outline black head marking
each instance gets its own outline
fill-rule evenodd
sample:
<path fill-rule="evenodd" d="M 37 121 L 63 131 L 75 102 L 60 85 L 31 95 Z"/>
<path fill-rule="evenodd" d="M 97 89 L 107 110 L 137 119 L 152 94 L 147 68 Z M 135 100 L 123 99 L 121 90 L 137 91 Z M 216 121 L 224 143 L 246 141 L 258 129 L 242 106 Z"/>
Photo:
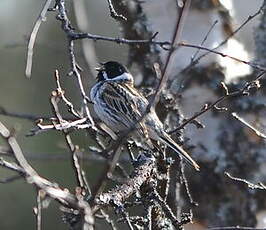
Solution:
<path fill-rule="evenodd" d="M 114 61 L 108 61 L 110 62 L 103 63 L 101 67 L 99 68 L 98 69 L 99 72 L 97 77 L 99 82 L 107 79 L 112 79 L 125 73 L 129 73 L 129 72 L 126 67 L 119 63 Z"/>
<path fill-rule="evenodd" d="M 103 74 L 103 70 L 99 70 L 97 68 L 97 71 L 99 71 L 99 72 L 97 76 L 97 80 L 98 82 L 106 80 L 105 79 L 105 78 Z"/>

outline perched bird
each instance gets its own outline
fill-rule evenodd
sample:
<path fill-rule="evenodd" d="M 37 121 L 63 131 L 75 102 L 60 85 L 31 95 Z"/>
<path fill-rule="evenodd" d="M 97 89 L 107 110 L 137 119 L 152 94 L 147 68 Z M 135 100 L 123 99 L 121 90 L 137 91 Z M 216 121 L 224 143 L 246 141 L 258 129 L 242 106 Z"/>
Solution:
<path fill-rule="evenodd" d="M 101 64 L 101 67 L 95 69 L 98 71 L 97 82 L 92 88 L 90 92 L 90 97 L 94 104 L 94 109 L 99 118 L 110 128 L 116 133 L 136 127 L 137 133 L 143 137 L 147 137 L 161 142 L 165 144 L 183 157 L 197 170 L 199 170 L 198 164 L 192 159 L 188 153 L 184 150 L 164 131 L 162 123 L 155 112 L 154 108 L 151 108 L 149 113 L 142 117 L 149 103 L 147 99 L 142 95 L 138 91 L 134 86 L 134 81 L 133 77 L 125 66 L 117 62 L 111 61 Z"/>

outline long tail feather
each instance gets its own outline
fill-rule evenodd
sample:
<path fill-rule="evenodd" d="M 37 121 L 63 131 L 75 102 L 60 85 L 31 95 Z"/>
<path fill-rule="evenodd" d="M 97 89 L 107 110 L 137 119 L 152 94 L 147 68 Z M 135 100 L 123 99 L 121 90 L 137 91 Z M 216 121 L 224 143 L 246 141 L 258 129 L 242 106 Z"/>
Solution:
<path fill-rule="evenodd" d="M 199 166 L 185 150 L 172 140 L 170 136 L 168 134 L 164 133 L 164 135 L 160 136 L 161 141 L 167 145 L 169 147 L 186 159 L 198 172 L 200 168 Z"/>

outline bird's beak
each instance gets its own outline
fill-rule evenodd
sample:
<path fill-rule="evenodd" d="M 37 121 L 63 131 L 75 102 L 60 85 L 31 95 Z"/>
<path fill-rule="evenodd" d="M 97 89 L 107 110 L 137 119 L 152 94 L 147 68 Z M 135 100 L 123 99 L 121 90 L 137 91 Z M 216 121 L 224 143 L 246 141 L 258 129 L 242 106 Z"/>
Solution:
<path fill-rule="evenodd" d="M 100 66 L 95 68 L 95 70 L 99 72 L 104 70 L 104 63 L 100 63 L 99 62 Z"/>
<path fill-rule="evenodd" d="M 103 70 L 103 68 L 101 67 L 96 67 L 95 70 L 99 72 Z"/>

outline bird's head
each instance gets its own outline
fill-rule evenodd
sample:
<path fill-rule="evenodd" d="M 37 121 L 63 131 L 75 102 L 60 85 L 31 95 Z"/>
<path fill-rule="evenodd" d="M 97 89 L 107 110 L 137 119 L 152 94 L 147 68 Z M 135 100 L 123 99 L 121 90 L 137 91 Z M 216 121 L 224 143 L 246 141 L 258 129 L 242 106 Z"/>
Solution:
<path fill-rule="evenodd" d="M 131 74 L 129 72 L 127 68 L 123 65 L 117 62 L 114 61 L 110 61 L 105 63 L 101 63 L 100 62 L 101 66 L 95 69 L 99 72 L 98 73 L 97 78 L 98 82 L 102 81 L 106 81 L 125 82 L 133 82 L 133 78 Z"/>

